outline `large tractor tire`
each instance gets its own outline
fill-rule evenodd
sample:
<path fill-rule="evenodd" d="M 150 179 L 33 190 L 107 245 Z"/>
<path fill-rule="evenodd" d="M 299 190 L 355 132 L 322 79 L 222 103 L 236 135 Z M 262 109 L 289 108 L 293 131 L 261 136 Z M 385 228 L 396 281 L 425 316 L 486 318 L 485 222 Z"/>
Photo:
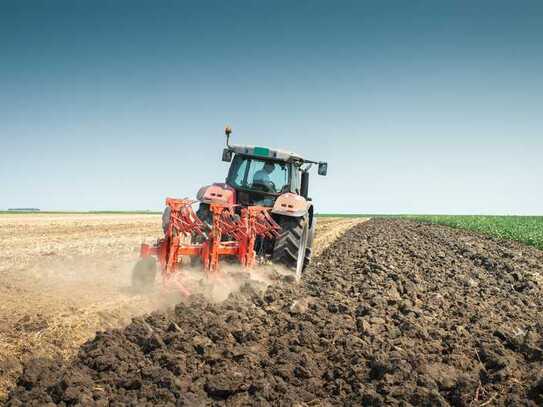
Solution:
<path fill-rule="evenodd" d="M 274 263 L 284 265 L 295 272 L 296 278 L 299 279 L 306 264 L 307 250 L 307 245 L 310 232 L 307 217 L 295 218 L 285 217 L 279 222 L 282 229 L 280 236 L 275 241 L 272 257 Z M 309 258 L 311 254 L 309 251 Z"/>
<path fill-rule="evenodd" d="M 154 257 L 149 256 L 149 257 L 141 259 L 137 262 L 132 272 L 132 287 L 135 291 L 139 291 L 139 292 L 147 290 L 152 287 L 155 281 L 157 270 L 157 265 L 156 261 Z"/>
<path fill-rule="evenodd" d="M 162 225 L 164 234 L 166 234 L 168 230 L 170 222 L 171 222 L 171 208 L 168 206 L 167 206 L 164 211 L 162 215 Z"/>

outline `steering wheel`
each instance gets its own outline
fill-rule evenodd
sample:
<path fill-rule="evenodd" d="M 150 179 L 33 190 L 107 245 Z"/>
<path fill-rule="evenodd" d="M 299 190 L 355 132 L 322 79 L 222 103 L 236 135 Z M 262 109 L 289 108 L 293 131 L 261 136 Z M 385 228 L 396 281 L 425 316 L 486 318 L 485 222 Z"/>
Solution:
<path fill-rule="evenodd" d="M 264 183 L 262 182 L 253 183 L 252 188 L 266 192 L 276 193 L 276 186 L 273 181 L 268 181 Z"/>

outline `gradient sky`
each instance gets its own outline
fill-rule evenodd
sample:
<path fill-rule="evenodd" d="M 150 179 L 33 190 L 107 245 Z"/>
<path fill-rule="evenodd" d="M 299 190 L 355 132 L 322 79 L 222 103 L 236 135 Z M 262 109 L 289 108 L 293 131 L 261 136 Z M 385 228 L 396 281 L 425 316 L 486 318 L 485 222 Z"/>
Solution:
<path fill-rule="evenodd" d="M 0 208 L 31 207 L 53 210 L 161 209 L 165 196 L 194 196 L 199 186 L 224 179 L 228 165 L 220 161 L 225 123 L 234 127 L 233 142 L 288 148 L 312 159 L 329 161 L 329 176 L 311 178 L 312 194 L 319 212 L 543 214 L 543 2 L 539 1 L 175 1 L 110 1 L 0 0 Z"/>

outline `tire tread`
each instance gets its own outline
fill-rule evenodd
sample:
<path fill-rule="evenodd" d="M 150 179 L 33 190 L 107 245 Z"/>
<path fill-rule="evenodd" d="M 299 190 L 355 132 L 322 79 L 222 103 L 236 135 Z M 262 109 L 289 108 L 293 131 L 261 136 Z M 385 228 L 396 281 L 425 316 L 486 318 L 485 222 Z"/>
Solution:
<path fill-rule="evenodd" d="M 278 264 L 282 264 L 290 268 L 296 268 L 297 260 L 301 237 L 302 238 L 305 219 L 303 218 L 293 218 L 291 219 L 283 219 L 280 223 L 282 230 L 281 234 L 276 240 L 272 256 L 272 261 Z"/>

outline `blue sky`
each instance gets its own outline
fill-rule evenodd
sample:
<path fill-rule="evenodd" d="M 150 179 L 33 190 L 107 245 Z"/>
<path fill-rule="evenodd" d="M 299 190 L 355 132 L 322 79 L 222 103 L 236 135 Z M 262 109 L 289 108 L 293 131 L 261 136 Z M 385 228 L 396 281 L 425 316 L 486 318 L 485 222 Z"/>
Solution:
<path fill-rule="evenodd" d="M 373 1 L 200 1 L 0 1 L 0 208 L 28 206 L 54 210 L 161 209 L 165 196 L 194 196 L 199 186 L 224 179 L 228 166 L 220 161 L 225 123 L 234 127 L 233 141 L 291 149 L 312 159 L 329 161 L 329 176 L 311 178 L 312 195 L 320 212 L 543 214 L 543 3 L 539 1 Z"/>

